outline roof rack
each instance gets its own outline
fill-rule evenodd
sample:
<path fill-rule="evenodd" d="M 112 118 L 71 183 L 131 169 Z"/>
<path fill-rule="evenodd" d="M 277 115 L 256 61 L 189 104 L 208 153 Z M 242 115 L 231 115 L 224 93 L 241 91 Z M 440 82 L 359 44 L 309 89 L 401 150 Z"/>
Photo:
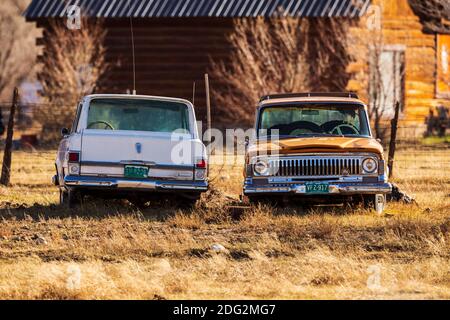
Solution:
<path fill-rule="evenodd" d="M 289 98 L 304 97 L 333 97 L 350 98 L 359 99 L 357 94 L 353 92 L 328 92 L 322 93 L 314 92 L 311 92 L 307 93 L 298 93 L 276 94 L 272 94 L 266 95 L 261 98 L 260 102 L 271 99 Z"/>

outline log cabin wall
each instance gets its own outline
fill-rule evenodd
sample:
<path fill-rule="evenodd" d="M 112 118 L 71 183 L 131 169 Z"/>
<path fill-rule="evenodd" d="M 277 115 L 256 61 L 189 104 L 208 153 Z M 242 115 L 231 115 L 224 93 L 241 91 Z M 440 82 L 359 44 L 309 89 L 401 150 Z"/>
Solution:
<path fill-rule="evenodd" d="M 373 0 L 372 4 L 381 8 L 381 22 L 383 39 L 385 47 L 403 52 L 404 58 L 403 100 L 404 104 L 401 117 L 402 126 L 415 126 L 420 127 L 429 112 L 430 108 L 440 105 L 450 106 L 450 98 L 438 98 L 437 91 L 437 39 L 439 35 L 423 32 L 423 26 L 419 18 L 410 7 L 408 0 Z M 356 90 L 365 101 L 369 103 L 369 81 L 362 81 L 356 76 L 349 84 L 349 90 Z M 354 74 L 369 73 L 370 56 L 366 54 L 360 56 L 358 60 L 349 66 L 349 71 Z M 351 32 L 355 34 L 363 32 L 364 25 L 360 25 Z M 358 50 L 364 50 L 359 43 Z M 411 133 L 407 132 L 403 134 L 409 135 Z"/>
<path fill-rule="evenodd" d="M 86 0 L 73 2 L 64 0 L 32 0 L 24 14 L 28 22 L 37 22 L 46 31 L 49 18 L 62 20 L 71 15 L 70 4 L 77 4 L 82 16 L 92 19 L 104 19 L 108 32 L 106 40 L 107 52 L 107 60 L 115 66 L 101 82 L 103 91 L 124 93 L 132 90 L 130 20 L 133 16 L 136 42 L 137 72 L 137 92 L 143 94 L 166 95 L 192 99 L 192 89 L 194 80 L 197 85 L 196 103 L 198 118 L 204 119 L 205 109 L 204 74 L 209 68 L 211 59 L 217 60 L 229 59 L 231 51 L 226 40 L 232 29 L 234 19 L 262 17 L 267 18 L 278 17 L 281 11 L 286 16 L 306 18 L 326 18 L 344 17 L 354 19 L 364 15 L 371 0 L 313 0 L 309 1 L 287 0 L 148 0 L 131 1 L 127 0 Z M 215 84 L 215 79 L 211 79 L 211 90 L 221 90 Z M 44 33 L 44 37 L 51 37 L 48 33 Z"/>
<path fill-rule="evenodd" d="M 177 19 L 159 19 L 134 21 L 134 31 L 136 59 L 136 85 L 138 94 L 170 96 L 193 100 L 193 83 L 196 83 L 195 103 L 199 120 L 203 120 L 205 116 L 205 94 L 204 75 L 210 64 L 210 59 L 226 59 L 230 51 L 227 36 L 232 30 L 232 19 L 211 19 L 205 18 L 185 19 L 187 18 Z M 129 20 L 115 22 L 109 19 L 106 26 L 108 31 L 106 39 L 107 53 L 107 60 L 112 63 L 119 62 L 102 81 L 103 88 L 112 89 L 116 92 L 125 92 L 132 89 L 132 61 Z M 212 90 L 214 90 L 214 79 L 212 79 Z"/>
<path fill-rule="evenodd" d="M 197 90 L 195 98 L 199 119 L 204 119 L 205 99 L 203 77 L 209 66 L 211 60 L 227 59 L 230 54 L 230 46 L 226 39 L 232 30 L 233 19 L 254 16 L 272 17 L 279 8 L 285 8 L 291 16 L 308 17 L 364 17 L 369 4 L 381 7 L 382 30 L 385 45 L 403 53 L 399 57 L 403 61 L 402 80 L 396 87 L 403 87 L 401 99 L 404 103 L 401 119 L 406 122 L 423 122 L 431 107 L 442 104 L 449 105 L 449 99 L 437 94 L 438 62 L 437 38 L 441 35 L 423 33 L 423 24 L 411 8 L 409 0 L 317 1 L 302 2 L 274 0 L 259 2 L 231 0 L 220 0 L 208 2 L 184 2 L 193 5 L 190 9 L 181 13 L 178 1 L 171 1 L 167 7 L 165 1 L 144 1 L 148 6 L 134 6 L 131 11 L 126 9 L 126 1 L 104 1 L 91 0 L 82 2 L 89 17 L 103 17 L 108 31 L 106 40 L 107 52 L 107 60 L 115 67 L 100 81 L 104 92 L 124 93 L 132 90 L 131 44 L 129 23 L 130 11 L 134 17 L 134 24 L 136 45 L 137 85 L 137 93 L 174 96 L 191 100 L 193 83 L 195 80 Z M 39 25 L 45 30 L 49 19 L 53 17 L 63 17 L 66 13 L 63 5 L 50 5 L 44 0 L 33 0 L 25 15 L 28 21 L 38 21 Z M 349 89 L 358 91 L 363 99 L 369 102 L 370 72 L 370 55 L 365 54 L 349 66 L 349 72 L 366 76 L 366 80 L 354 79 L 349 83 Z M 212 78 L 212 90 L 221 90 L 215 86 Z M 353 7 L 353 3 L 360 3 L 358 7 Z M 44 33 L 44 37 L 50 36 Z"/>
<path fill-rule="evenodd" d="M 233 19 L 185 18 L 163 18 L 161 19 L 138 19 L 133 21 L 135 46 L 136 66 L 136 89 L 138 94 L 168 96 L 182 98 L 192 101 L 193 97 L 193 83 L 196 82 L 195 102 L 198 120 L 205 120 L 205 94 L 204 75 L 208 70 L 211 59 L 226 59 L 229 55 L 230 50 L 227 38 L 233 27 Z M 110 65 L 110 69 L 100 81 L 98 93 L 131 93 L 133 88 L 132 49 L 130 23 L 129 19 L 106 19 L 104 26 L 107 31 L 105 40 L 106 52 L 106 60 Z M 47 20 L 39 21 L 38 26 L 49 31 Z M 214 79 L 211 79 L 211 86 L 214 91 Z M 45 37 L 52 36 L 44 32 Z"/>

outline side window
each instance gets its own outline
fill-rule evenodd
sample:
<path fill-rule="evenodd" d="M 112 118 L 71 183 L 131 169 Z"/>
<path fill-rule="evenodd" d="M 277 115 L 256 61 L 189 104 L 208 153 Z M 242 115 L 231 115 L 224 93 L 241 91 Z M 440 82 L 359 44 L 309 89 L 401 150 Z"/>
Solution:
<path fill-rule="evenodd" d="M 437 35 L 437 45 L 438 47 L 436 52 L 438 64 L 437 65 L 437 81 L 436 88 L 437 98 L 446 98 L 450 97 L 450 35 Z"/>
<path fill-rule="evenodd" d="M 71 132 L 74 133 L 76 132 L 78 127 L 79 119 L 81 112 L 83 103 L 82 105 L 81 101 L 78 105 L 75 119 L 74 120 L 72 127 Z"/>

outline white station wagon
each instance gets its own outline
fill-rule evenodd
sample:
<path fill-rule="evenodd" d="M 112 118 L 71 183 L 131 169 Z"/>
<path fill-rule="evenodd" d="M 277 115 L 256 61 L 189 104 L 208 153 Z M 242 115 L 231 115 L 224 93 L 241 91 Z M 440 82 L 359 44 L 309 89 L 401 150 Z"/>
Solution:
<path fill-rule="evenodd" d="M 193 105 L 187 100 L 163 97 L 130 95 L 91 95 L 85 97 L 78 105 L 76 117 L 71 130 L 62 129 L 63 138 L 59 146 L 56 162 L 56 174 L 53 179 L 54 184 L 60 187 L 60 204 L 74 205 L 85 195 L 103 196 L 117 198 L 126 198 L 135 203 L 142 204 L 156 197 L 169 196 L 190 205 L 196 202 L 202 193 L 208 189 L 206 148 L 199 137 Z"/>

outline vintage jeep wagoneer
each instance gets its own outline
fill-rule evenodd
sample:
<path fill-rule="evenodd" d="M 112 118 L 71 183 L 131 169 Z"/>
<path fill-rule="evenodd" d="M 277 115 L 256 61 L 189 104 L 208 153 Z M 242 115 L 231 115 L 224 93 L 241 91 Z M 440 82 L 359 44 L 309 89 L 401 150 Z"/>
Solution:
<path fill-rule="evenodd" d="M 256 120 L 256 139 L 247 145 L 244 193 L 251 201 L 257 201 L 274 199 L 279 200 L 290 196 L 302 201 L 336 202 L 357 201 L 373 207 L 379 212 L 383 210 L 386 199 L 385 195 L 391 191 L 391 186 L 388 182 L 388 177 L 383 148 L 377 140 L 372 137 L 366 106 L 355 94 L 335 94 L 306 93 L 300 94 L 269 95 L 262 98 L 258 108 Z"/>
<path fill-rule="evenodd" d="M 131 95 L 92 95 L 86 97 L 80 102 L 72 129 L 62 129 L 63 138 L 60 144 L 56 161 L 56 174 L 53 179 L 54 183 L 60 187 L 60 202 L 72 205 L 84 195 L 103 195 L 115 197 L 125 197 L 139 203 L 147 202 L 149 198 L 169 193 L 189 203 L 194 203 L 208 187 L 207 176 L 207 160 L 205 147 L 199 138 L 193 106 L 190 102 L 181 99 L 160 97 Z"/>

